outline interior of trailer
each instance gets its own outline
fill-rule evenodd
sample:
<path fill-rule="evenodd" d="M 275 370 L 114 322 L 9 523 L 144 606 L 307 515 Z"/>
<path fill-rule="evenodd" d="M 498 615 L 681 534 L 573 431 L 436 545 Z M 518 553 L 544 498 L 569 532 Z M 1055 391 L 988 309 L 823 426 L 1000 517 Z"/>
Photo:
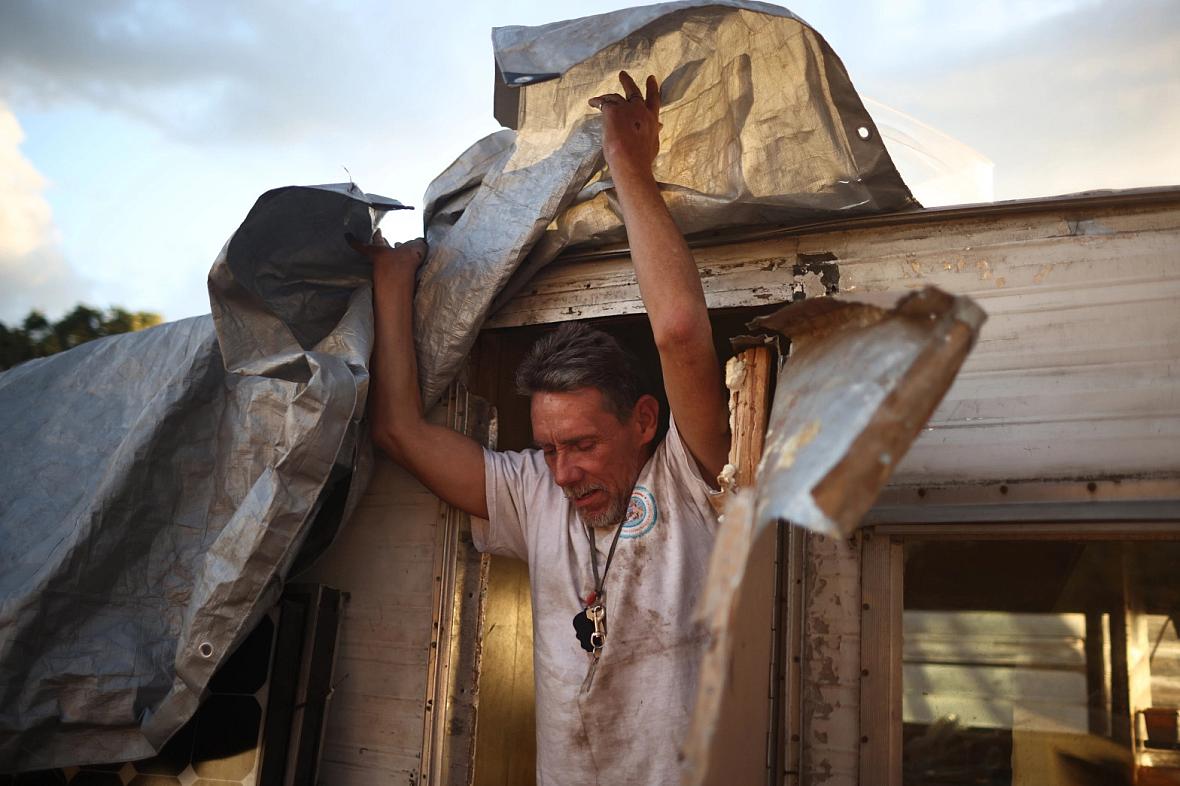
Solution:
<path fill-rule="evenodd" d="M 902 681 L 903 783 L 913 785 L 963 783 L 1132 783 L 1135 762 L 1160 766 L 1180 760 L 1173 735 L 1157 728 L 1156 719 L 1170 712 L 1172 727 L 1180 700 L 1180 645 L 1175 628 L 1180 607 L 1180 584 L 1174 567 L 1180 563 L 1180 542 L 1096 540 L 908 540 L 903 545 Z"/>

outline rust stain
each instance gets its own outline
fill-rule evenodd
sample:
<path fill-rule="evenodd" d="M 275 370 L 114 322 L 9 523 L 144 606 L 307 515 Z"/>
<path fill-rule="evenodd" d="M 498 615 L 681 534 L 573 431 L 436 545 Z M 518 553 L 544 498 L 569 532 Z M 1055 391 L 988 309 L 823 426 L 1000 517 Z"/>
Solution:
<path fill-rule="evenodd" d="M 992 274 L 989 263 L 985 260 L 978 260 L 975 266 L 979 274 L 980 280 L 987 280 L 991 278 Z"/>
<path fill-rule="evenodd" d="M 1033 276 L 1033 284 L 1041 284 L 1047 277 L 1054 268 L 1054 263 L 1049 263 L 1042 266 L 1040 270 Z"/>
<path fill-rule="evenodd" d="M 995 280 L 995 284 L 997 288 L 1003 288 L 1006 283 L 1006 279 L 1003 277 L 997 277 Z"/>
<path fill-rule="evenodd" d="M 813 420 L 787 439 L 782 446 L 779 452 L 778 469 L 789 469 L 795 462 L 798 452 L 815 438 L 820 431 L 821 425 L 819 421 Z"/>

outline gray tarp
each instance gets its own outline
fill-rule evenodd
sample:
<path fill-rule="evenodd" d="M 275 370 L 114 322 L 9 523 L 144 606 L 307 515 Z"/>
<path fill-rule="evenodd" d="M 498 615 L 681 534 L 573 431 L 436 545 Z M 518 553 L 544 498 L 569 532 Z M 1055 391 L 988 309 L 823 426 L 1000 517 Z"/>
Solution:
<path fill-rule="evenodd" d="M 372 329 L 368 270 L 341 240 L 345 230 L 365 238 L 388 203 L 372 203 L 356 189 L 282 189 L 263 195 L 209 274 L 213 315 L 101 341 L 0 374 L 0 728 L 0 770 L 146 757 L 190 716 L 208 679 L 276 594 L 333 478 L 357 473 L 351 490 L 363 489 L 364 444 L 358 425 L 364 407 Z M 517 85 L 516 131 L 502 131 L 476 144 L 430 186 L 425 217 L 431 249 L 416 297 L 416 338 L 425 399 L 432 403 L 455 376 L 487 315 L 564 248 L 618 242 L 623 236 L 608 173 L 602 169 L 600 121 L 586 98 L 616 89 L 619 68 L 663 79 L 663 147 L 654 169 L 679 225 L 690 235 L 744 225 L 797 223 L 840 214 L 893 210 L 915 206 L 836 55 L 815 31 L 783 9 L 756 3 L 671 3 L 537 28 L 500 28 L 494 34 L 498 65 Z"/>
<path fill-rule="evenodd" d="M 662 79 L 662 146 L 654 170 L 680 228 L 689 235 L 740 226 L 799 223 L 839 215 L 897 210 L 917 205 L 893 165 L 875 127 L 835 53 L 817 32 L 783 8 L 755 2 L 678 2 L 626 10 L 533 28 L 499 27 L 492 34 L 498 68 L 518 94 L 517 131 L 501 131 L 479 142 L 434 181 L 426 194 L 424 217 L 431 250 L 421 277 L 416 328 L 423 391 L 427 402 L 437 399 L 457 371 L 485 318 L 564 248 L 619 242 L 625 238 L 608 171 L 603 170 L 599 114 L 585 103 L 592 95 L 619 91 L 617 72 L 626 68 L 641 82 L 650 73 Z"/>
<path fill-rule="evenodd" d="M 263 195 L 219 256 L 209 276 L 213 315 L 98 341 L 0 373 L 0 711 L 0 772 L 147 757 L 191 716 L 211 675 L 274 600 L 329 488 L 329 480 L 353 472 L 352 493 L 364 489 L 367 445 L 359 427 L 366 397 L 372 326 L 369 264 L 344 243 L 344 232 L 368 238 L 381 212 L 399 205 L 346 186 L 280 189 Z"/>

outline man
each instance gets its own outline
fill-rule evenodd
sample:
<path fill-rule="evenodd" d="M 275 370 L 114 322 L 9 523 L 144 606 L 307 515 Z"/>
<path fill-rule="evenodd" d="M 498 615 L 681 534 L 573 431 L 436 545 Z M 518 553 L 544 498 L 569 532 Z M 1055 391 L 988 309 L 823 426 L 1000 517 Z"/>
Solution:
<path fill-rule="evenodd" d="M 671 414 L 668 436 L 656 446 L 659 403 L 641 391 L 633 364 L 611 337 L 582 325 L 565 325 L 537 343 L 517 373 L 518 387 L 531 398 L 531 424 L 537 451 L 493 453 L 454 431 L 425 422 L 419 397 L 412 333 L 412 299 L 415 270 L 426 250 L 421 240 L 391 249 L 382 242 L 357 248 L 373 258 L 376 336 L 371 417 L 376 444 L 443 499 L 477 517 L 472 529 L 479 548 L 529 562 L 534 616 L 534 660 L 537 692 L 538 782 L 542 784 L 679 783 L 678 750 L 689 722 L 702 640 L 691 618 L 705 576 L 716 523 L 707 497 L 728 453 L 727 407 L 702 288 L 695 263 L 662 198 L 651 169 L 659 147 L 659 92 L 655 77 L 647 78 L 646 99 L 626 72 L 619 74 L 623 92 L 590 99 L 604 119 L 603 149 L 624 218 L 637 279 L 658 350 Z"/>

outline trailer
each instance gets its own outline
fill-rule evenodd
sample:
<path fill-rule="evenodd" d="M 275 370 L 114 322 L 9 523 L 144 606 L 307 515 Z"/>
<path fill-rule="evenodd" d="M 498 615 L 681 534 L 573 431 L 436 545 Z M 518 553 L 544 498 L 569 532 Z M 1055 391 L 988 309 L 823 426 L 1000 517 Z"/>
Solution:
<path fill-rule="evenodd" d="M 728 545 L 746 583 L 725 627 L 736 644 L 727 665 L 741 685 L 706 667 L 701 678 L 742 697 L 739 714 L 713 716 L 709 749 L 688 740 L 693 782 L 793 784 L 1090 783 L 1171 783 L 1179 778 L 1180 637 L 1180 327 L 1180 189 L 1174 186 L 933 209 L 692 238 L 719 343 L 747 332 L 746 322 L 787 304 L 842 293 L 904 292 L 932 285 L 978 302 L 989 318 L 960 375 L 856 532 L 844 540 L 779 523 L 770 550 Z M 327 584 L 347 594 L 322 752 L 321 779 L 335 784 L 527 784 L 533 779 L 532 634 L 526 565 L 474 551 L 467 517 L 437 500 L 401 470 L 382 458 L 356 515 L 324 557 L 298 580 Z M 511 389 L 511 371 L 527 346 L 550 325 L 572 319 L 591 319 L 653 359 L 654 353 L 625 247 L 561 256 L 489 319 L 469 357 L 464 377 L 431 415 L 497 448 L 520 449 L 529 443 L 527 403 Z M 766 395 L 792 362 L 767 350 Z"/>

